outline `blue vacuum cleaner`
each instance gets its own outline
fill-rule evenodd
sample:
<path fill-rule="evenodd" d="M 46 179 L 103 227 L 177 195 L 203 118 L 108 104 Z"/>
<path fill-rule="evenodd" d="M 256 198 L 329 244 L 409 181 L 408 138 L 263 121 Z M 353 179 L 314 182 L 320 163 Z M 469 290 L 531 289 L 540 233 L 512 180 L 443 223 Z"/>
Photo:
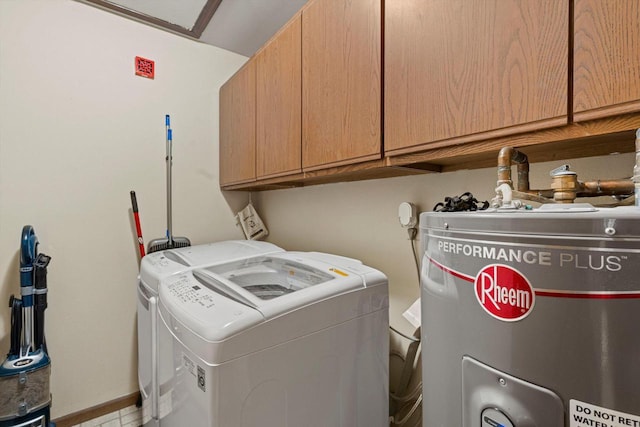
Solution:
<path fill-rule="evenodd" d="M 47 267 L 51 259 L 48 255 L 37 253 L 38 239 L 32 226 L 26 224 L 22 231 L 20 258 L 20 277 L 21 299 L 12 295 L 9 302 L 11 310 L 11 332 L 9 353 L 0 367 L 0 427 L 56 427 L 50 420 L 50 407 L 51 403 L 50 382 L 51 362 L 47 352 L 44 330 L 44 313 L 47 306 Z"/>

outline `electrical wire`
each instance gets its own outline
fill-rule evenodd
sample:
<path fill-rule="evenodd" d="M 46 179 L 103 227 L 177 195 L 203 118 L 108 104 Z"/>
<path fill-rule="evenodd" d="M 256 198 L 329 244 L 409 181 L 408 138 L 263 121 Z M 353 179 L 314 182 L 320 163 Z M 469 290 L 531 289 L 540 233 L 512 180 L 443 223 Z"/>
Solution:
<path fill-rule="evenodd" d="M 421 404 L 422 398 L 422 383 L 421 381 L 411 390 L 406 394 L 404 389 L 398 391 L 405 393 L 401 395 L 390 391 L 389 394 L 390 399 L 399 404 L 406 404 L 396 411 L 395 414 L 389 418 L 391 425 L 398 426 L 404 425 L 412 416 Z M 404 363 L 403 372 L 403 377 L 409 368 L 408 363 L 411 363 L 411 377 L 415 371 L 414 363 L 420 351 L 420 328 L 417 329 L 413 337 L 407 335 L 390 326 L 391 330 L 411 342 L 409 349 L 415 346 L 415 353 L 411 351 L 407 352 L 407 357 L 394 350 L 390 351 L 390 356 L 395 356 L 401 359 Z M 395 417 L 414 400 L 413 405 L 408 414 L 400 420 L 396 422 Z M 411 354 L 411 361 L 406 359 Z"/>
<path fill-rule="evenodd" d="M 410 341 L 415 342 L 419 342 L 422 341 L 418 338 L 409 336 L 403 333 L 396 329 L 392 326 L 389 326 L 390 329 L 397 334 Z"/>
<path fill-rule="evenodd" d="M 401 426 L 405 424 L 413 415 L 420 406 L 422 402 L 422 394 L 420 394 L 418 398 L 413 405 L 407 414 L 399 420 L 397 421 L 396 421 L 394 416 L 390 417 L 390 423 L 395 425 L 397 426 Z"/>
<path fill-rule="evenodd" d="M 398 358 L 402 361 L 404 362 L 405 360 L 405 355 L 396 350 L 390 350 L 390 356 L 394 356 Z"/>
<path fill-rule="evenodd" d="M 625 206 L 629 206 L 634 205 L 636 199 L 635 195 L 632 195 L 615 203 L 607 204 L 602 204 L 594 205 L 594 207 L 610 207 Z"/>
<path fill-rule="evenodd" d="M 398 396 L 394 393 L 390 393 L 390 396 L 394 401 L 402 403 L 409 401 L 415 398 L 421 393 L 422 386 L 422 382 L 419 382 L 413 390 L 403 396 Z"/>
<path fill-rule="evenodd" d="M 394 415 L 389 417 L 389 424 L 397 427 L 402 426 L 407 423 L 421 406 L 422 400 L 422 382 L 420 381 L 411 391 L 403 395 L 399 395 L 392 392 L 389 393 L 390 399 L 401 404 L 408 403 L 397 411 Z M 418 286 L 420 287 L 420 263 L 416 247 L 416 238 L 418 230 L 415 226 L 407 229 L 416 269 Z M 399 331 L 393 327 L 389 326 L 390 330 L 412 342 L 411 346 L 421 342 L 420 336 L 409 336 Z M 396 421 L 395 417 L 405 408 L 415 399 L 415 401 L 408 412 L 400 419 Z M 392 351 L 390 355 L 399 357 L 406 364 L 405 357 L 398 352 Z M 414 426 L 418 426 L 421 422 L 420 418 Z M 420 351 L 418 346 L 417 352 Z"/>
<path fill-rule="evenodd" d="M 418 286 L 420 286 L 420 272 L 419 259 L 418 254 L 416 248 L 416 241 L 417 229 L 415 228 L 409 228 L 408 231 L 412 249 L 414 262 L 415 263 L 418 281 Z"/>

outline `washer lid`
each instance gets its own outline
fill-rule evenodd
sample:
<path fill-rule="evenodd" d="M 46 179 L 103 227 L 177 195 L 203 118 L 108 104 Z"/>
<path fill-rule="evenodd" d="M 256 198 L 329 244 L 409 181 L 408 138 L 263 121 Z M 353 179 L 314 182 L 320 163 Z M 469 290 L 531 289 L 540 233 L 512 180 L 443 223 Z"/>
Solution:
<path fill-rule="evenodd" d="M 185 266 L 198 266 L 218 263 L 265 254 L 279 252 L 283 252 L 284 250 L 275 245 L 267 242 L 243 240 L 237 240 L 233 241 L 225 241 L 181 248 L 163 251 L 163 254 L 168 258 Z"/>
<path fill-rule="evenodd" d="M 199 266 L 217 264 L 239 259 L 272 253 L 283 252 L 279 247 L 270 243 L 258 241 L 225 241 L 168 250 L 155 252 L 147 255 L 141 261 L 140 277 L 142 282 L 156 292 L 159 281 L 164 277 Z"/>
<path fill-rule="evenodd" d="M 359 261 L 322 254 L 310 253 L 285 252 L 277 254 L 261 256 L 194 270 L 192 275 L 205 286 L 213 290 L 260 312 L 266 320 L 303 306 L 338 295 L 365 287 L 364 270 L 376 271 L 362 265 Z M 376 272 L 384 279 L 382 273 Z M 362 271 L 357 271 L 358 265 Z"/>

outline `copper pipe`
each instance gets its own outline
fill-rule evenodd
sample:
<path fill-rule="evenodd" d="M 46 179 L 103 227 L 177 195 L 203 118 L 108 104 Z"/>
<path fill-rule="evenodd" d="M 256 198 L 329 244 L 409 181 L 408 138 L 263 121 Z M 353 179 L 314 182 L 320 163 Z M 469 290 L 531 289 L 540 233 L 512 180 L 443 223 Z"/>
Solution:
<path fill-rule="evenodd" d="M 536 189 L 532 190 L 528 190 L 526 193 L 535 196 L 533 197 L 537 197 L 549 199 L 553 199 L 554 193 L 555 192 L 551 189 Z"/>
<path fill-rule="evenodd" d="M 503 147 L 500 151 L 498 157 L 498 177 L 497 186 L 506 183 L 513 189 L 513 183 L 511 177 L 511 160 L 513 149 L 512 147 Z"/>
<path fill-rule="evenodd" d="M 553 193 L 554 192 L 550 191 L 551 196 L 547 197 L 540 195 L 541 191 L 535 192 L 537 191 L 522 192 L 515 190 L 512 193 L 512 197 L 527 200 L 537 202 L 543 204 L 550 203 L 554 203 L 553 197 Z"/>
<path fill-rule="evenodd" d="M 640 188 L 640 128 L 636 134 L 637 161 L 633 179 L 599 180 L 580 182 L 574 173 L 554 175 L 550 189 L 536 190 L 530 190 L 529 179 L 529 164 L 527 156 L 513 147 L 503 147 L 500 151 L 498 157 L 498 178 L 497 185 L 507 184 L 514 189 L 511 173 L 512 164 L 516 164 L 518 176 L 517 189 L 521 198 L 544 203 L 551 199 L 558 203 L 572 203 L 578 197 L 588 197 L 608 195 L 614 196 L 631 195 Z"/>
<path fill-rule="evenodd" d="M 577 192 L 578 197 L 584 197 L 606 195 L 629 195 L 634 193 L 634 184 L 632 180 L 628 179 L 622 179 L 620 180 L 604 180 L 588 181 L 583 183 L 579 183 L 580 187 Z"/>
<path fill-rule="evenodd" d="M 506 183 L 513 189 L 513 182 L 511 178 L 511 165 L 516 163 L 518 177 L 517 190 L 523 192 L 529 192 L 529 164 L 527 156 L 523 153 L 512 147 L 503 147 L 500 151 L 498 157 L 498 177 L 497 186 Z"/>

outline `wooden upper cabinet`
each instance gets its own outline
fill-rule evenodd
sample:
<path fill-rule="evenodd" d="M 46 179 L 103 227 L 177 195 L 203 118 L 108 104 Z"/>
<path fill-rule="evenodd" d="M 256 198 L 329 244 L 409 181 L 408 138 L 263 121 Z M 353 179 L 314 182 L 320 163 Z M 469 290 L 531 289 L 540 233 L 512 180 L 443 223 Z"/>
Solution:
<path fill-rule="evenodd" d="M 568 79 L 569 1 L 563 0 L 385 0 L 385 123 L 385 151 L 398 154 L 412 151 L 410 147 L 429 148 L 563 125 L 567 123 L 568 105 Z"/>
<path fill-rule="evenodd" d="M 250 60 L 228 81 L 220 89 L 220 181 L 221 186 L 227 185 L 255 181 L 256 177 L 255 168 L 256 121 L 256 68 L 255 61 Z"/>
<path fill-rule="evenodd" d="M 574 91 L 573 101 L 574 120 L 579 121 L 632 112 L 640 112 L 640 3 L 636 0 L 575 0 L 574 11 Z"/>
<path fill-rule="evenodd" d="M 301 17 L 299 13 L 256 55 L 257 69 L 257 99 L 256 170 L 258 179 L 301 172 L 301 60 Z"/>
<path fill-rule="evenodd" d="M 303 169 L 310 170 L 381 158 L 381 48 L 382 36 L 381 0 L 314 0 L 302 10 L 302 124 L 302 150 Z"/>

